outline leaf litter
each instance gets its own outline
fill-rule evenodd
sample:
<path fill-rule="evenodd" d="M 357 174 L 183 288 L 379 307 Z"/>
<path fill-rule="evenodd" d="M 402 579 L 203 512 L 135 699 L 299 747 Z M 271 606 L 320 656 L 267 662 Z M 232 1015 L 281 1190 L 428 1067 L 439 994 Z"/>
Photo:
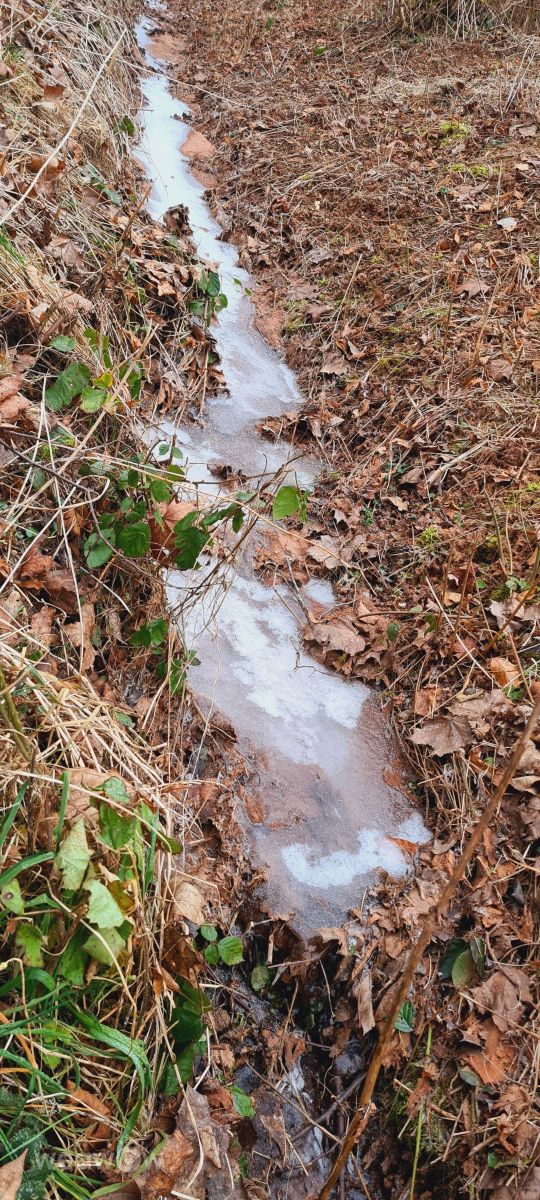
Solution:
<path fill-rule="evenodd" d="M 311 649 L 337 670 L 382 684 L 435 837 L 417 856 L 415 875 L 402 884 L 383 881 L 343 930 L 332 933 L 322 954 L 331 973 L 334 1019 L 319 1036 L 339 1057 L 363 1046 L 352 999 L 362 978 L 360 1025 L 369 1024 L 368 992 L 379 1023 L 410 949 L 490 791 L 496 786 L 538 691 L 538 576 L 537 391 L 540 326 L 534 236 L 534 184 L 538 163 L 538 92 L 533 71 L 523 70 L 523 54 L 536 61 L 536 41 L 498 24 L 465 44 L 434 28 L 418 40 L 389 24 L 383 4 L 361 12 L 342 2 L 328 11 L 311 3 L 253 11 L 231 0 L 218 15 L 205 0 L 196 0 L 182 22 L 196 49 L 197 68 L 180 52 L 176 76 L 191 87 L 196 126 L 217 147 L 209 170 L 208 194 L 218 212 L 227 211 L 243 264 L 255 276 L 261 313 L 281 314 L 281 342 L 308 398 L 304 411 L 262 421 L 262 432 L 325 456 L 330 471 L 310 499 L 307 524 L 264 537 L 258 567 L 273 579 L 331 574 L 338 602 L 334 612 L 311 613 L 303 634 Z M 391 1044 L 379 1097 L 380 1118 L 355 1163 L 384 1194 L 405 1194 L 413 1170 L 424 1195 L 469 1193 L 508 1199 L 534 1192 L 539 1116 L 534 1098 L 538 996 L 534 964 L 538 935 L 534 898 L 535 848 L 538 820 L 538 744 L 535 736 L 467 878 L 424 957 L 411 998 L 411 1011 Z M 448 946 L 459 935 L 462 945 L 450 978 L 439 972 Z M 311 969 L 305 962 L 281 973 L 307 981 Z M 335 559 L 317 561 L 312 551 L 325 539 Z M 403 1111 L 421 1114 L 418 1135 Z M 517 1097 L 526 1115 L 516 1120 Z M 159 30 L 171 27 L 163 12 Z"/>

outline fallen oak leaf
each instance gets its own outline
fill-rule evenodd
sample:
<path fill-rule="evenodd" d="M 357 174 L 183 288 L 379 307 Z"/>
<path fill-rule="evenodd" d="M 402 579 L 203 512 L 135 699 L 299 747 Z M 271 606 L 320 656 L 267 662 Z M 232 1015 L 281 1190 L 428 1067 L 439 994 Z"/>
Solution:
<path fill-rule="evenodd" d="M 427 720 L 411 734 L 411 740 L 417 745 L 424 745 L 430 748 L 436 756 L 441 757 L 464 748 L 473 742 L 474 736 L 470 721 L 465 717 L 450 715 L 443 716 Z"/>

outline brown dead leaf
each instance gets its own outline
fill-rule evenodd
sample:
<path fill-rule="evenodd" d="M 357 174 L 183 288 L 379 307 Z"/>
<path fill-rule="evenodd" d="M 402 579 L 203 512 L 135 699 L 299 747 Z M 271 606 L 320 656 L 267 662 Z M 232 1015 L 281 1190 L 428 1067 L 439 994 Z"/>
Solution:
<path fill-rule="evenodd" d="M 516 665 L 506 658 L 502 657 L 495 657 L 490 660 L 490 669 L 493 676 L 502 687 L 511 686 L 516 686 L 521 680 L 521 675 L 519 670 Z"/>
<path fill-rule="evenodd" d="M 416 716 L 428 717 L 432 715 L 436 707 L 439 688 L 435 685 L 429 685 L 425 687 L 418 689 L 415 694 L 414 701 L 414 712 Z"/>
<path fill-rule="evenodd" d="M 185 1090 L 185 1097 L 178 1113 L 175 1131 L 145 1170 L 137 1175 L 142 1200 L 170 1200 L 179 1193 L 185 1193 L 197 1200 L 202 1200 L 211 1190 L 208 1182 L 226 1172 L 226 1157 L 230 1139 L 228 1131 L 214 1120 L 207 1097 L 189 1086 Z M 240 1194 L 228 1187 L 227 1194 L 231 1198 Z"/>
<path fill-rule="evenodd" d="M 43 606 L 32 616 L 31 623 L 31 630 L 33 635 L 43 648 L 49 649 L 52 641 L 52 627 L 56 614 L 53 608 L 47 606 Z"/>
<path fill-rule="evenodd" d="M 332 662 L 345 656 L 350 659 L 363 652 L 366 647 L 366 641 L 344 620 L 339 617 L 332 619 L 332 613 L 323 621 L 309 621 L 303 631 L 304 641 L 312 650 L 317 649 L 324 661 Z"/>
<path fill-rule="evenodd" d="M 173 1189 L 178 1190 L 182 1184 L 189 1182 L 189 1172 L 183 1170 L 188 1163 L 192 1172 L 195 1161 L 193 1143 L 177 1128 L 167 1139 L 164 1145 L 146 1169 L 138 1175 L 138 1183 L 142 1200 L 166 1200 L 171 1196 Z"/>
<path fill-rule="evenodd" d="M 470 994 L 476 1007 L 483 1013 L 490 1013 L 494 1023 L 502 1033 L 514 1030 L 520 1023 L 523 1012 L 523 1004 L 532 1002 L 529 980 L 525 972 L 517 968 L 505 966 L 494 972 L 479 985 L 471 990 Z"/>
<path fill-rule="evenodd" d="M 353 981 L 352 988 L 352 992 L 356 999 L 357 1005 L 357 1017 L 359 1026 L 363 1034 L 367 1034 L 375 1026 L 375 1022 L 372 1003 L 372 980 L 370 968 L 365 967 L 358 976 Z"/>
<path fill-rule="evenodd" d="M 30 588 L 41 588 L 46 575 L 54 568 L 54 558 L 50 555 L 44 555 L 35 547 L 25 556 L 19 568 L 18 575 L 22 586 Z"/>
<path fill-rule="evenodd" d="M 110 1134 L 110 1121 L 112 1113 L 111 1107 L 90 1091 L 84 1088 L 76 1086 L 72 1081 L 67 1081 L 67 1089 L 70 1094 L 70 1103 L 69 1107 L 78 1123 L 85 1126 L 85 1142 L 93 1144 L 107 1140 Z"/>
<path fill-rule="evenodd" d="M 174 915 L 187 920 L 198 926 L 204 924 L 206 917 L 205 907 L 206 903 L 206 897 L 204 891 L 198 886 L 196 881 L 179 875 L 171 880 L 171 890 L 173 897 L 173 909 Z"/>
<path fill-rule="evenodd" d="M 1 378 L 0 381 L 0 406 L 5 400 L 9 399 L 18 392 L 22 381 L 20 377 L 13 375 L 9 375 Z"/>
<path fill-rule="evenodd" d="M 466 718 L 476 734 L 483 736 L 493 727 L 493 723 L 498 719 L 509 716 L 512 711 L 513 706 L 502 690 L 495 689 L 489 693 L 481 693 L 473 697 L 456 700 L 450 706 L 450 712 L 459 718 Z"/>
<path fill-rule="evenodd" d="M 213 158 L 216 152 L 216 148 L 205 135 L 198 131 L 192 129 L 180 147 L 181 151 L 186 157 L 210 159 Z"/>
<path fill-rule="evenodd" d="M 408 510 L 409 506 L 409 502 L 403 498 L 397 495 L 391 495 L 387 497 L 390 503 L 399 511 L 404 511 Z"/>
<path fill-rule="evenodd" d="M 512 378 L 513 369 L 511 361 L 502 356 L 491 360 L 486 367 L 486 374 L 492 379 L 497 382 L 508 380 Z"/>
<path fill-rule="evenodd" d="M 411 739 L 415 744 L 428 746 L 436 756 L 443 756 L 464 748 L 474 740 L 473 730 L 467 718 L 449 715 L 429 720 L 412 732 Z"/>
<path fill-rule="evenodd" d="M 65 91 L 64 85 L 59 84 L 46 84 L 43 89 L 43 101 L 48 105 L 52 107 L 57 107 L 59 102 L 63 99 Z"/>
<path fill-rule="evenodd" d="M 484 1026 L 483 1033 L 486 1045 L 469 1048 L 466 1052 L 460 1054 L 461 1060 L 470 1066 L 484 1084 L 494 1086 L 500 1083 L 509 1075 L 515 1060 L 515 1050 L 502 1040 L 501 1032 L 490 1019 Z"/>
<path fill-rule="evenodd" d="M 0 597 L 0 635 L 5 644 L 14 644 L 20 639 L 20 615 L 23 610 L 19 593 L 16 588 L 12 588 L 8 594 Z"/>
<path fill-rule="evenodd" d="M 82 650 L 81 667 L 82 671 L 92 670 L 96 652 L 91 642 L 91 638 L 95 628 L 95 610 L 93 604 L 87 602 L 81 605 L 82 621 L 64 626 L 64 630 L 69 640 L 74 647 Z"/>
<path fill-rule="evenodd" d="M 17 1200 L 18 1192 L 23 1179 L 24 1167 L 27 1151 L 25 1149 L 17 1158 L 6 1164 L 0 1167 L 0 1195 L 3 1200 Z"/>

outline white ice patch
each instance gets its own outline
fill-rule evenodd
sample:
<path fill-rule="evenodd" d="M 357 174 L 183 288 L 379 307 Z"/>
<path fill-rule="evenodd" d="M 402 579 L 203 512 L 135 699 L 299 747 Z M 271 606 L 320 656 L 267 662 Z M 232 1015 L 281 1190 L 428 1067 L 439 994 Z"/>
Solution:
<path fill-rule="evenodd" d="M 273 720 L 266 723 L 266 738 L 277 747 L 282 746 L 293 761 L 317 762 L 321 738 L 320 721 L 335 723 L 349 730 L 355 729 L 368 690 L 359 685 L 352 685 L 316 664 L 300 649 L 297 621 L 278 594 L 256 580 L 236 576 L 219 609 L 218 655 L 211 656 L 218 659 L 220 645 L 222 663 L 209 679 L 204 693 L 213 695 L 220 709 L 230 688 L 230 671 L 242 686 L 244 707 L 248 703 Z M 199 611 L 194 616 L 189 632 L 191 645 L 198 643 L 196 625 L 204 615 Z M 192 669 L 193 686 L 199 691 L 199 669 Z M 209 650 L 200 651 L 203 664 Z"/>
<path fill-rule="evenodd" d="M 282 857 L 288 870 L 299 883 L 313 888 L 326 889 L 333 887 L 347 887 L 357 877 L 382 868 L 392 876 L 399 878 L 405 874 L 409 865 L 406 857 L 397 844 L 380 830 L 365 828 L 357 833 L 357 849 L 352 851 L 337 850 L 325 855 L 317 853 L 317 849 L 305 843 L 294 843 L 281 849 Z M 394 837 L 424 843 L 430 838 L 419 814 L 412 814 L 397 826 Z"/>
<path fill-rule="evenodd" d="M 333 608 L 335 604 L 335 597 L 333 588 L 331 584 L 328 580 L 313 578 L 305 585 L 304 590 L 309 597 L 329 609 Z"/>

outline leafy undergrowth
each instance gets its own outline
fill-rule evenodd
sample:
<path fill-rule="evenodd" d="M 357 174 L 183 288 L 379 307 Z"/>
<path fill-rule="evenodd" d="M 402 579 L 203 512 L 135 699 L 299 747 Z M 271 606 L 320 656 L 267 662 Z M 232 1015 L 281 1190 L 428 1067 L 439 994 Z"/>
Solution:
<path fill-rule="evenodd" d="M 163 569 L 187 570 L 228 530 L 228 554 L 249 513 L 237 499 L 212 508 L 185 481 L 179 449 L 151 432 L 153 420 L 173 405 L 197 413 L 208 390 L 221 382 L 208 324 L 223 302 L 216 275 L 196 261 L 181 210 L 173 210 L 158 227 L 143 210 L 149 187 L 135 158 L 137 92 L 132 37 L 109 5 L 23 3 L 2 8 L 0 210 L 0 1189 L 3 1200 L 124 1195 L 152 1198 L 195 1177 L 202 1183 L 221 1152 L 230 1178 L 241 1175 L 241 1147 L 229 1131 L 253 1115 L 253 1103 L 233 1079 L 234 1055 L 216 1029 L 236 1031 L 227 1012 L 245 947 L 233 929 L 244 861 L 230 806 L 232 789 L 221 763 L 221 739 L 188 702 L 185 684 L 191 656 L 167 610 Z M 208 1097 L 218 1067 L 220 1127 L 215 1126 Z M 283 488 L 274 503 L 290 512 L 302 501 Z M 201 1128 L 216 1154 L 200 1167 Z M 173 1130 L 174 1171 L 166 1185 L 169 1134 Z M 201 727 L 213 738 L 202 771 Z M 207 1079 L 205 1095 L 185 1087 L 195 1077 Z M 201 983 L 210 983 L 215 1002 L 211 1006 Z M 214 825 L 204 807 L 215 800 Z"/>
<path fill-rule="evenodd" d="M 214 142 L 212 195 L 220 211 L 231 214 L 230 233 L 258 281 L 261 321 L 280 336 L 309 398 L 302 414 L 264 422 L 264 432 L 310 446 L 328 463 L 327 479 L 311 502 L 305 537 L 279 532 L 268 536 L 259 564 L 275 578 L 282 570 L 302 582 L 311 574 L 331 571 L 341 602 L 334 612 L 309 618 L 304 637 L 311 651 L 347 675 L 383 684 L 436 840 L 418 855 L 416 879 L 375 889 L 367 929 L 357 919 L 333 939 L 340 963 L 333 1000 L 343 991 L 339 1017 L 321 1036 L 334 1056 L 382 1020 L 424 916 L 450 873 L 488 793 L 500 778 L 538 686 L 538 381 L 540 377 L 540 305 L 536 211 L 540 156 L 537 39 L 483 20 L 479 37 L 465 43 L 439 33 L 411 35 L 350 3 L 251 4 L 228 0 L 220 7 L 196 0 L 181 17 L 190 45 L 189 60 L 180 46 L 172 58 L 183 89 L 191 88 L 196 120 Z M 428 951 L 389 1053 L 377 1137 L 372 1128 L 359 1163 L 371 1169 L 385 1194 L 456 1195 L 534 1195 L 538 1189 L 539 1116 L 534 1096 L 538 1060 L 537 919 L 534 899 L 540 753 L 532 739 L 493 828 Z"/>

